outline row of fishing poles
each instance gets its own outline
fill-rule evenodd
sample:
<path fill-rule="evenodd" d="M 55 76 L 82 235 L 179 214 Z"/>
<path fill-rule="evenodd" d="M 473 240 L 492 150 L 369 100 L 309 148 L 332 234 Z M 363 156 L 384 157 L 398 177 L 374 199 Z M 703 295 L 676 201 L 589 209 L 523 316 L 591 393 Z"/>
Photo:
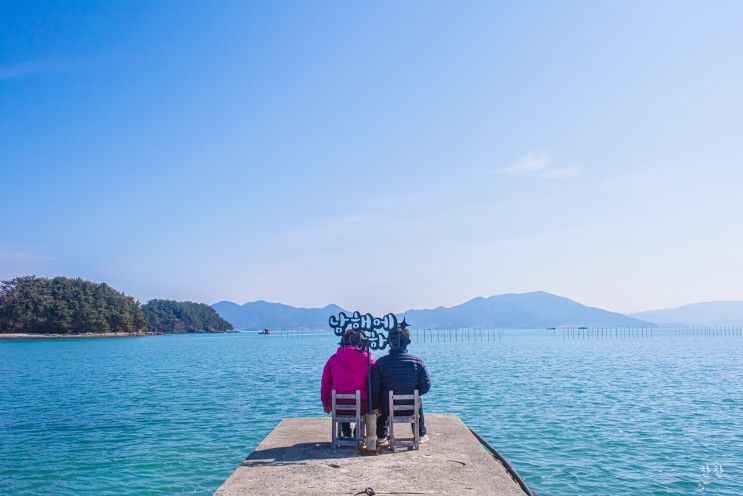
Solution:
<path fill-rule="evenodd" d="M 491 341 L 503 339 L 503 329 L 483 329 L 469 328 L 442 330 L 436 329 L 423 329 L 413 329 L 411 338 L 424 342 L 439 342 L 476 341 Z"/>
<path fill-rule="evenodd" d="M 728 336 L 743 336 L 743 326 L 699 326 L 697 327 L 663 328 L 641 327 L 643 328 L 627 327 L 614 327 L 610 328 L 598 327 L 568 327 L 547 329 L 547 332 L 554 336 L 561 335 L 563 339 L 617 338 L 653 338 L 656 333 L 672 334 L 675 336 L 705 336 L 709 337 Z"/>
<path fill-rule="evenodd" d="M 547 333 L 556 336 L 560 334 L 563 340 L 568 339 L 584 339 L 595 338 L 599 339 L 606 338 L 620 339 L 631 338 L 652 338 L 654 335 L 654 328 L 650 327 L 635 328 L 633 327 L 562 327 L 547 329 Z"/>
<path fill-rule="evenodd" d="M 673 329 L 674 334 L 681 335 L 717 336 L 743 336 L 743 325 L 736 325 L 732 326 L 724 325 L 714 325 L 710 326 L 694 326 L 686 328 Z"/>
<path fill-rule="evenodd" d="M 716 336 L 743 336 L 743 326 L 719 326 L 679 328 L 670 329 L 647 327 L 599 327 L 567 326 L 569 327 L 550 328 L 546 329 L 547 335 L 560 336 L 564 339 L 606 339 L 610 338 L 619 339 L 653 338 L 657 333 L 672 333 L 677 336 L 694 335 L 711 337 Z M 413 331 L 413 335 L 423 342 L 429 341 L 434 342 L 479 341 L 502 340 L 504 335 L 504 329 L 487 329 L 466 328 L 462 329 L 443 330 L 433 329 L 418 329 Z M 511 329 L 511 335 L 518 335 L 520 329 Z"/>
<path fill-rule="evenodd" d="M 503 336 L 503 329 L 483 329 L 467 328 L 465 329 L 417 329 L 411 330 L 413 339 L 425 342 L 459 342 L 475 340 L 480 341 L 502 340 Z M 309 332 L 306 330 L 278 330 L 271 333 L 285 339 L 290 339 L 303 338 L 308 335 L 317 333 Z"/>
<path fill-rule="evenodd" d="M 726 336 L 743 336 L 743 326 L 737 327 L 684 328 L 674 329 L 659 329 L 651 327 L 563 327 L 546 329 L 547 335 L 561 336 L 563 340 L 570 339 L 640 339 L 653 338 L 657 332 L 671 332 L 675 335 Z M 502 340 L 504 335 L 504 329 L 488 329 L 464 328 L 447 330 L 433 329 L 416 329 L 412 331 L 414 339 L 424 342 L 449 342 Z M 510 334 L 517 336 L 520 330 L 512 328 Z"/>
<path fill-rule="evenodd" d="M 671 333 L 676 336 L 705 336 L 709 337 L 726 336 L 743 336 L 743 325 L 739 326 L 700 326 L 668 329 L 648 327 L 565 327 L 549 328 L 544 331 L 549 335 L 565 339 L 619 339 L 652 338 L 658 333 Z M 424 342 L 501 341 L 504 336 L 504 329 L 461 328 L 457 329 L 424 329 L 411 329 L 413 339 Z M 281 338 L 290 339 L 303 338 L 314 333 L 304 330 L 282 330 L 273 332 Z M 509 334 L 518 335 L 519 329 L 511 329 Z"/>

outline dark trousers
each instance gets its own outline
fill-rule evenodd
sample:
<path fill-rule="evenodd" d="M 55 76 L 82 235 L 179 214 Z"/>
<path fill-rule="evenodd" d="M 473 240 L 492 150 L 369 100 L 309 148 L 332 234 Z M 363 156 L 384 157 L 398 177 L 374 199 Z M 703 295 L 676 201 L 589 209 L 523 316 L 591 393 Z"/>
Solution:
<path fill-rule="evenodd" d="M 344 422 L 340 424 L 342 436 L 347 437 L 355 437 L 356 433 L 356 426 L 354 426 L 353 433 L 352 435 L 351 424 L 348 422 Z"/>
<path fill-rule="evenodd" d="M 381 414 L 377 418 L 377 430 L 376 428 L 377 437 L 381 439 L 388 436 L 388 409 L 383 409 Z M 427 433 L 425 425 L 422 403 L 419 407 L 419 436 L 423 436 Z M 401 416 L 407 416 L 412 412 L 406 412 L 402 411 L 398 414 Z"/>
<path fill-rule="evenodd" d="M 337 405 L 336 410 L 341 415 L 355 416 L 355 406 L 351 409 L 343 408 L 343 405 L 349 404 L 346 402 L 354 400 L 339 400 Z M 351 422 L 344 422 L 340 424 L 341 430 L 341 435 L 345 437 L 356 437 L 356 430 L 357 426 L 354 426 L 352 434 Z M 362 402 L 360 411 L 361 417 L 361 422 L 364 422 L 364 416 L 368 410 L 366 399 L 362 398 Z"/>

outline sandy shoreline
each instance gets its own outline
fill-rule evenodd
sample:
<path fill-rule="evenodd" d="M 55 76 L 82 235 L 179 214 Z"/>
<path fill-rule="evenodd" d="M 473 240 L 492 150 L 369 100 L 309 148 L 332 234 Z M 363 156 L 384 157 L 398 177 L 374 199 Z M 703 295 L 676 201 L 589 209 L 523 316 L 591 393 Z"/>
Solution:
<path fill-rule="evenodd" d="M 72 334 L 45 334 L 23 333 L 0 333 L 0 340 L 13 340 L 36 339 L 69 339 L 92 338 L 111 338 L 134 337 L 161 336 L 169 333 L 96 333 Z M 234 333 L 238 331 L 227 331 L 223 332 L 209 332 L 187 333 L 171 333 L 169 334 L 215 334 Z"/>
<path fill-rule="evenodd" d="M 0 340 L 7 339 L 65 339 L 88 338 L 131 337 L 140 337 L 158 335 L 149 333 L 145 334 L 129 333 L 96 333 L 74 334 L 43 334 L 21 333 L 7 333 L 9 334 L 0 333 Z"/>

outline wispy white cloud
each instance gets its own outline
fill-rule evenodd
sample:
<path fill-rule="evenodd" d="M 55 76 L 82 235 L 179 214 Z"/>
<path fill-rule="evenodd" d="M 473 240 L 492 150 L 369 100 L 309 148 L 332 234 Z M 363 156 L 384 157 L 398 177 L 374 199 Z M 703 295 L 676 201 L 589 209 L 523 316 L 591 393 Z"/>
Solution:
<path fill-rule="evenodd" d="M 541 171 L 548 167 L 549 161 L 543 154 L 537 154 L 531 153 L 522 157 L 510 166 L 497 169 L 494 171 L 500 174 L 513 175 L 530 175 Z"/>
<path fill-rule="evenodd" d="M 561 178 L 573 176 L 580 170 L 576 167 L 562 168 L 556 168 L 552 167 L 550 161 L 544 154 L 538 153 L 530 153 L 525 155 L 511 165 L 506 167 L 495 169 L 494 172 L 503 175 L 515 175 L 546 178 Z"/>
<path fill-rule="evenodd" d="M 80 60 L 76 59 L 46 59 L 44 60 L 30 61 L 5 64 L 0 64 L 0 80 L 8 80 L 29 77 L 57 72 L 79 65 Z"/>

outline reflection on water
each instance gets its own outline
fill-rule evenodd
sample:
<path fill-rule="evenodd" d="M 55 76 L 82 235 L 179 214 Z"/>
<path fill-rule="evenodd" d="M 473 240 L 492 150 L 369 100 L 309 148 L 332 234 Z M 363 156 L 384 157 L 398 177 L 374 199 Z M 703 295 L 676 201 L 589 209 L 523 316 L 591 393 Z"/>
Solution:
<path fill-rule="evenodd" d="M 567 336 L 561 331 L 473 330 L 416 332 L 411 350 L 425 359 L 435 384 L 424 400 L 426 410 L 457 413 L 510 460 L 529 485 L 542 495 L 589 494 L 690 494 L 743 495 L 743 341 L 740 335 L 712 335 L 655 330 L 640 336 Z M 5 494 L 129 494 L 133 495 L 210 494 L 282 417 L 323 415 L 319 402 L 319 377 L 326 358 L 334 349 L 337 339 L 330 331 L 323 333 L 196 335 L 117 339 L 52 340 L 0 342 L 0 493 Z"/>

